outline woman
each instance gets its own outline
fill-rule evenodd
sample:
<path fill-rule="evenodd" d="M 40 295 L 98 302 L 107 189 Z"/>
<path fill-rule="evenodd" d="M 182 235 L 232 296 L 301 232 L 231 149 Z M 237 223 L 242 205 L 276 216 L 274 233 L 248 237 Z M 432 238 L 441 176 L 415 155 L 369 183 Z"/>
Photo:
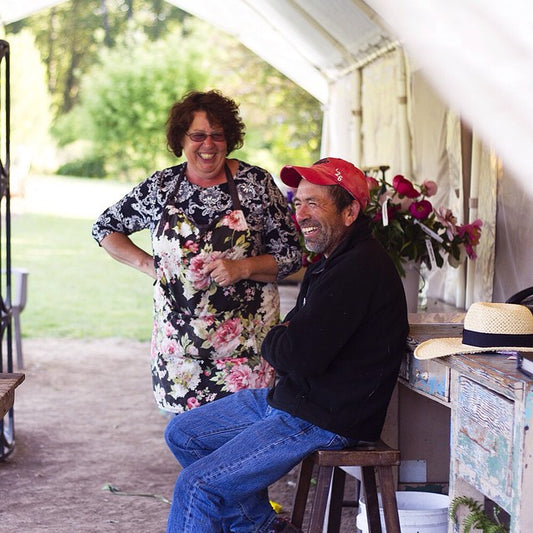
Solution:
<path fill-rule="evenodd" d="M 274 372 L 260 356 L 260 345 L 268 329 L 279 321 L 279 298 L 276 282 L 299 268 L 301 257 L 296 230 L 292 224 L 285 199 L 269 174 L 265 170 L 226 156 L 243 143 L 244 127 L 235 102 L 217 91 L 201 92 L 194 91 L 172 106 L 167 124 L 167 144 L 178 158 L 184 153 L 187 162 L 154 173 L 101 215 L 93 226 L 93 236 L 112 257 L 154 278 L 154 322 L 151 363 L 154 392 L 158 405 L 165 411 L 180 413 L 244 388 L 268 387 Z M 146 228 L 150 228 L 153 256 L 138 248 L 127 235 Z"/>

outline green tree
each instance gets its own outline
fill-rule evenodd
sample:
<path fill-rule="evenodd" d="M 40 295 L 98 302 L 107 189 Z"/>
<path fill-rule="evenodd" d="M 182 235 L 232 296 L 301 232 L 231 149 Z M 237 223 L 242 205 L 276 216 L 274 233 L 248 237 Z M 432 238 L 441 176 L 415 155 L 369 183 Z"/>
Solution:
<path fill-rule="evenodd" d="M 170 106 L 188 90 L 205 86 L 207 75 L 196 67 L 203 60 L 201 51 L 190 46 L 180 34 L 172 34 L 157 42 L 148 41 L 138 37 L 135 43 L 130 39 L 102 55 L 99 61 L 83 79 L 80 109 L 81 124 L 86 123 L 85 131 L 94 146 L 95 152 L 105 159 L 107 172 L 113 176 L 138 179 L 138 172 L 147 173 L 170 163 L 175 158 L 166 150 L 165 124 Z"/>

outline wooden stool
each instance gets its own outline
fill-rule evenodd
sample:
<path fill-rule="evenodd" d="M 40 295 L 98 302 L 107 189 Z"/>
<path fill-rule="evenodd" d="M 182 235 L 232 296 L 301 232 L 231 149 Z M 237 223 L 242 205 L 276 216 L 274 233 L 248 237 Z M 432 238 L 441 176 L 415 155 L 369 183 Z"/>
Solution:
<path fill-rule="evenodd" d="M 374 444 L 362 445 L 335 451 L 325 450 L 318 450 L 304 459 L 301 464 L 298 484 L 294 500 L 291 522 L 298 528 L 302 526 L 314 465 L 318 466 L 318 480 L 310 517 L 309 533 L 322 533 L 326 509 L 331 486 L 330 510 L 328 521 L 328 533 L 339 533 L 344 492 L 345 472 L 339 467 L 356 466 L 361 467 L 362 479 L 366 501 L 366 513 L 370 533 L 382 533 L 377 492 L 375 470 L 378 473 L 386 528 L 387 533 L 400 533 L 400 529 L 395 486 L 392 467 L 400 464 L 400 452 L 380 441 Z"/>

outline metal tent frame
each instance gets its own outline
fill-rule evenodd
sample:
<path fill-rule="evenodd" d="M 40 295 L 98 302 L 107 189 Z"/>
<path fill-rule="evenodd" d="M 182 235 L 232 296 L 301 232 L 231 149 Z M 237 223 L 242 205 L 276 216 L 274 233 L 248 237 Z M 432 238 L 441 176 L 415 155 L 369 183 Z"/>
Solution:
<path fill-rule="evenodd" d="M 13 373 L 12 317 L 11 302 L 11 225 L 9 168 L 10 164 L 10 51 L 8 42 L 0 39 L 0 372 Z M 13 450 L 15 442 L 14 415 L 13 407 L 0 422 L 0 461 L 8 456 Z"/>

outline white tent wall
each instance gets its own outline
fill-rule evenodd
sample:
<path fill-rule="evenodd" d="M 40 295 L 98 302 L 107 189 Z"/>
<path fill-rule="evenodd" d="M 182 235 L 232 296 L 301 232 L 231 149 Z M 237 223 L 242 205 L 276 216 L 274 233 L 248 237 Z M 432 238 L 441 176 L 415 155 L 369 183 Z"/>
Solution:
<path fill-rule="evenodd" d="M 527 168 L 529 183 L 518 177 L 504 167 L 500 172 L 498 178 L 497 192 L 498 204 L 496 227 L 494 232 L 487 236 L 496 240 L 494 287 L 493 301 L 504 301 L 510 296 L 522 289 L 533 286 L 533 196 L 530 187 L 533 182 L 532 170 Z"/>
<path fill-rule="evenodd" d="M 356 70 L 331 83 L 329 89 L 329 101 L 324 107 L 321 147 L 321 156 L 330 155 L 353 161 L 359 161 L 361 157 L 361 138 L 360 134 L 361 128 L 361 78 L 360 71 Z"/>
<path fill-rule="evenodd" d="M 399 141 L 401 137 L 401 121 L 400 108 L 398 104 L 398 80 L 401 75 L 400 63 L 402 58 L 399 50 L 395 50 L 378 58 L 364 67 L 362 71 L 362 95 L 361 100 L 362 122 L 361 134 L 362 140 L 362 156 L 360 160 L 353 162 L 363 167 L 386 165 L 390 166 L 389 177 L 391 172 L 395 174 L 402 172 L 402 146 Z"/>
<path fill-rule="evenodd" d="M 465 222 L 462 182 L 460 125 L 457 117 L 451 113 L 429 84 L 419 69 L 410 72 L 410 120 L 412 140 L 413 174 L 419 184 L 426 179 L 434 180 L 440 186 L 432 202 L 435 207 L 442 206 L 451 209 L 460 222 Z M 461 308 L 465 303 L 465 271 L 464 267 L 454 268 L 447 265 L 441 269 L 424 270 L 423 276 L 428 286 L 424 288 L 428 298 L 436 298 Z"/>
<path fill-rule="evenodd" d="M 470 169 L 472 137 L 464 134 L 458 117 L 450 111 L 428 83 L 420 70 L 411 70 L 404 60 L 403 52 L 400 48 L 381 55 L 359 69 L 362 81 L 360 103 L 361 127 L 356 144 L 362 144 L 361 157 L 353 160 L 363 167 L 389 166 L 388 177 L 401 173 L 421 184 L 426 179 L 434 179 L 439 185 L 439 191 L 433 200 L 434 205 L 450 208 L 458 218 L 459 224 L 475 220 L 469 214 L 470 204 L 464 200 L 470 195 Z M 487 238 L 478 248 L 479 260 L 473 266 L 456 268 L 449 266 L 435 270 L 424 270 L 423 275 L 426 282 L 425 291 L 428 297 L 440 300 L 460 308 L 467 307 L 475 294 L 477 300 L 490 300 L 492 296 L 492 283 L 493 261 L 485 259 L 493 257 L 494 239 Z M 495 196 L 485 198 L 483 211 L 490 219 L 484 220 L 487 230 L 494 227 L 494 216 Z M 482 182 L 488 185 L 490 176 L 481 164 L 489 155 L 479 154 L 475 175 L 480 176 L 483 170 Z M 463 151 L 467 145 L 467 178 L 463 179 Z M 322 155 L 337 155 L 326 150 Z"/>
<path fill-rule="evenodd" d="M 494 284 L 497 279 L 494 266 L 496 250 L 495 246 L 497 199 L 496 193 L 500 162 L 498 158 L 492 150 L 485 146 L 481 140 L 474 134 L 472 145 L 470 192 L 467 196 L 469 204 L 469 223 L 478 218 L 483 221 L 483 229 L 482 240 L 476 251 L 478 256 L 476 262 L 469 261 L 467 265 L 467 280 L 466 307 L 477 301 L 504 301 L 511 293 L 503 297 L 494 296 Z"/>

